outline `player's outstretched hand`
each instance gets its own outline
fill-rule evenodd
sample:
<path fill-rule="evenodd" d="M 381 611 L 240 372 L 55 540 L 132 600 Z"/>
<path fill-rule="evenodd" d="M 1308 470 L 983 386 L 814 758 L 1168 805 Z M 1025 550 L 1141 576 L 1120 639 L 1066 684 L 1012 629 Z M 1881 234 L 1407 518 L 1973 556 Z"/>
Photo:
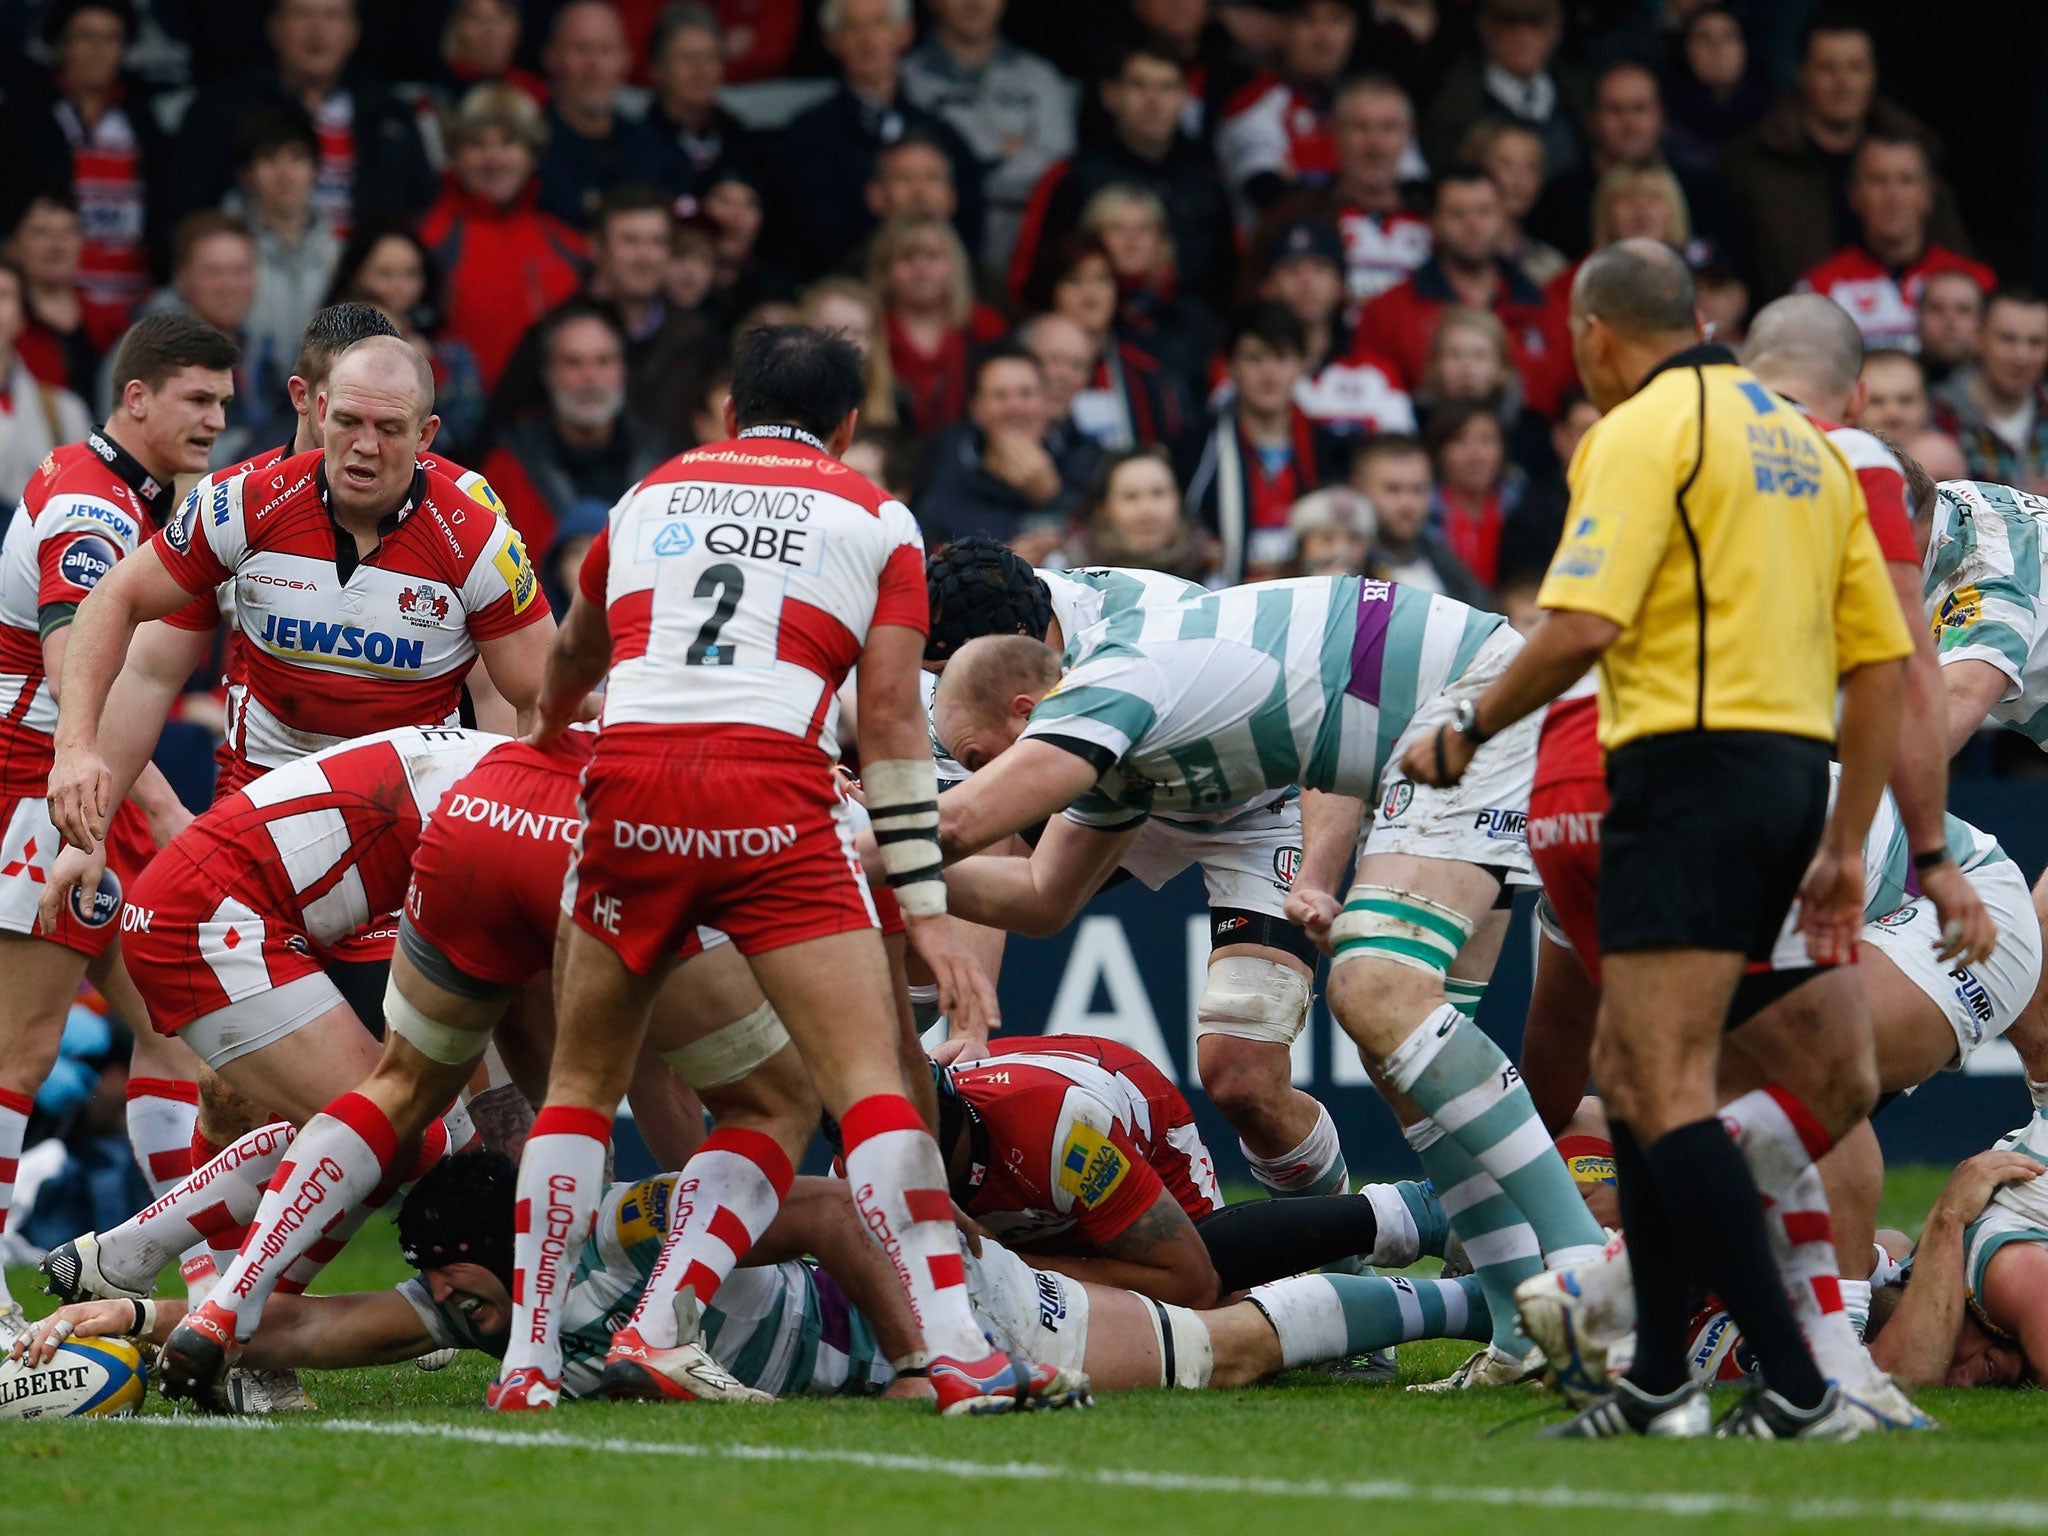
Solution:
<path fill-rule="evenodd" d="M 1961 1223 L 1967 1224 L 1981 1215 L 1995 1191 L 2006 1184 L 2027 1182 L 2047 1171 L 2039 1163 L 2020 1153 L 1993 1149 L 1977 1154 L 1958 1165 L 1936 1203 L 1936 1210 L 1944 1210 Z"/>
<path fill-rule="evenodd" d="M 1431 787 L 1448 788 L 1459 782 L 1477 750 L 1469 738 L 1446 723 L 1413 739 L 1402 755 L 1399 768 L 1411 781 Z"/>
<path fill-rule="evenodd" d="M 88 911 L 105 873 L 107 858 L 106 846 L 102 842 L 95 850 L 87 852 L 68 846 L 61 850 L 55 862 L 38 905 L 39 929 L 47 937 L 55 934 L 64 907 L 74 888 L 79 892 L 75 910 Z"/>
<path fill-rule="evenodd" d="M 1805 935 L 1809 957 L 1820 965 L 1852 964 L 1856 957 L 1856 944 L 1863 922 L 1863 868 L 1860 848 L 1843 853 L 1824 846 L 1815 856 L 1798 891 L 1798 930 Z"/>
<path fill-rule="evenodd" d="M 1920 887 L 1934 904 L 1939 924 L 1939 937 L 1935 946 L 1942 962 L 1958 961 L 1965 965 L 1981 963 L 1992 955 L 1998 940 L 1997 926 L 1972 884 L 1951 859 L 1919 874 Z"/>
<path fill-rule="evenodd" d="M 133 1327 L 136 1316 L 135 1305 L 127 1300 L 99 1300 L 68 1305 L 32 1324 L 13 1341 L 9 1354 L 36 1369 L 54 1360 L 60 1345 L 74 1338 L 121 1336 Z"/>
<path fill-rule="evenodd" d="M 1000 1029 L 1000 1010 L 995 987 L 978 958 L 960 936 L 960 925 L 947 922 L 943 914 L 920 918 L 906 916 L 906 934 L 939 985 L 939 1009 L 950 1018 L 955 1033 L 983 1040 Z"/>
<path fill-rule="evenodd" d="M 1289 893 L 1283 905 L 1283 914 L 1286 919 L 1302 927 L 1310 939 L 1326 954 L 1331 953 L 1330 938 L 1331 926 L 1341 911 L 1341 902 L 1330 892 L 1295 886 Z"/>
<path fill-rule="evenodd" d="M 51 820 L 67 842 L 78 849 L 89 850 L 105 837 L 111 808 L 112 774 L 98 751 L 58 749 L 48 783 L 48 803 Z"/>

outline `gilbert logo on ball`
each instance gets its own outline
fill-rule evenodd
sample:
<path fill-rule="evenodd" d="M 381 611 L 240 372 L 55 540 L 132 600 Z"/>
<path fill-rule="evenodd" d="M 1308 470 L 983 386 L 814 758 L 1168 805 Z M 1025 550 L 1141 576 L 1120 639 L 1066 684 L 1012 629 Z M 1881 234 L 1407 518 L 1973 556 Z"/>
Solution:
<path fill-rule="evenodd" d="M 0 1420 L 20 1421 L 85 1417 L 122 1417 L 138 1411 L 148 1389 L 146 1367 L 135 1345 L 121 1338 L 90 1338 L 65 1341 L 49 1364 L 31 1368 L 18 1359 L 0 1358 Z"/>

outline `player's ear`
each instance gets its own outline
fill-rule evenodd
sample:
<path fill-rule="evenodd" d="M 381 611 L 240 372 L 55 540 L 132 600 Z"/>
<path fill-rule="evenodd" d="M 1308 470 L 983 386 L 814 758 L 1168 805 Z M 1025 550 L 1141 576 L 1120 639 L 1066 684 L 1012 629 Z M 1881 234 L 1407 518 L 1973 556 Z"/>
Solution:
<path fill-rule="evenodd" d="M 1010 713 L 1014 721 L 1021 722 L 1027 720 L 1037 705 L 1038 700 L 1028 693 L 1020 693 L 1013 697 L 1010 708 Z"/>
<path fill-rule="evenodd" d="M 287 391 L 295 414 L 304 415 L 309 411 L 312 392 L 311 387 L 306 380 L 297 375 L 291 375 L 287 382 Z"/>
<path fill-rule="evenodd" d="M 442 419 L 435 414 L 430 414 L 422 425 L 418 452 L 425 452 L 430 448 L 437 434 Z"/>
<path fill-rule="evenodd" d="M 722 408 L 722 418 L 726 438 L 736 438 L 739 434 L 736 409 L 729 393 L 725 398 Z"/>

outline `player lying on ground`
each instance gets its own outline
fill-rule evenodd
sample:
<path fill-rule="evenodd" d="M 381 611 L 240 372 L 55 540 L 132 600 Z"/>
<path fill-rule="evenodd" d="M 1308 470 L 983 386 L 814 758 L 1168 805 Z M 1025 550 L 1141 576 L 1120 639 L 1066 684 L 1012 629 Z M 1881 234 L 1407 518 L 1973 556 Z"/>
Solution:
<path fill-rule="evenodd" d="M 1382 1349 L 1420 1337 L 1484 1337 L 1490 1327 L 1478 1282 L 1311 1274 L 1258 1287 L 1244 1303 L 1201 1313 L 1032 1267 L 988 1238 L 965 1266 L 977 1323 L 1007 1349 L 1056 1367 L 1069 1392 L 1167 1387 L 1237 1388 L 1291 1369 Z M 754 1256 L 817 1254 L 737 1268 L 703 1313 L 703 1336 L 718 1369 L 735 1379 L 728 1400 L 827 1394 L 930 1396 L 930 1384 L 889 1366 L 917 1337 L 886 1261 L 866 1235 L 841 1180 L 797 1179 Z M 399 1214 L 400 1245 L 421 1274 L 391 1291 L 353 1295 L 276 1297 L 244 1350 L 250 1364 L 335 1369 L 407 1361 L 431 1349 L 460 1346 L 502 1356 L 512 1318 L 513 1170 L 505 1158 L 483 1152 L 444 1160 L 414 1187 Z M 610 1187 L 568 1274 L 563 1300 L 564 1394 L 599 1395 L 613 1332 L 633 1310 L 674 1215 L 677 1175 Z M 136 1333 L 160 1342 L 184 1313 L 184 1303 L 104 1300 L 71 1304 L 33 1326 L 19 1350 L 40 1363 L 66 1337 Z"/>

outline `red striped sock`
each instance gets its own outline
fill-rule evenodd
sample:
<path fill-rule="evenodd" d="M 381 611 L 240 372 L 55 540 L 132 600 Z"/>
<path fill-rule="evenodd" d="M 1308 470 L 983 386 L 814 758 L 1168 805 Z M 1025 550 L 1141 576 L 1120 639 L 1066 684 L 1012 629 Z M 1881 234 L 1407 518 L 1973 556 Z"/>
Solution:
<path fill-rule="evenodd" d="M 699 1306 L 709 1303 L 724 1280 L 771 1224 L 795 1174 L 786 1153 L 772 1138 L 750 1129 L 714 1130 L 677 1176 L 670 1199 L 668 1234 L 631 1322 L 646 1343 L 656 1348 L 674 1348 L 678 1342 L 678 1325 L 674 1307 L 677 1295 L 685 1287 L 692 1289 Z"/>

